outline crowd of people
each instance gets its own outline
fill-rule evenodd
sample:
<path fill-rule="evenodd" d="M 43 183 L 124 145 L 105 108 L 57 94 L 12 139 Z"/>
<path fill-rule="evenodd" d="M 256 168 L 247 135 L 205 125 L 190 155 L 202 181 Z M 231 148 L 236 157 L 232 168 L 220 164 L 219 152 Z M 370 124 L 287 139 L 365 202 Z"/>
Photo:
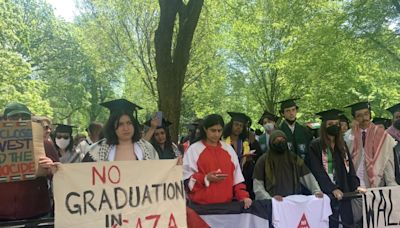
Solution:
<path fill-rule="evenodd" d="M 361 220 L 361 202 L 357 199 L 343 199 L 345 193 L 357 192 L 364 193 L 368 187 L 397 186 L 400 182 L 400 103 L 387 109 L 393 116 L 392 120 L 371 117 L 371 107 L 369 102 L 361 102 L 345 107 L 351 110 L 352 122 L 345 116 L 343 111 L 336 109 L 327 110 L 316 113 L 321 119 L 319 134 L 315 135 L 311 130 L 297 121 L 298 106 L 295 99 L 290 99 L 280 102 L 279 116 L 267 111 L 262 114 L 258 122 L 264 129 L 263 134 L 257 134 L 249 128 L 253 122 L 246 114 L 237 112 L 228 112 L 230 119 L 226 125 L 221 115 L 210 114 L 187 125 L 189 133 L 176 144 L 171 139 L 168 128 L 172 124 L 164 117 L 160 119 L 156 116 L 141 125 L 136 118 L 139 106 L 125 99 L 118 99 L 100 104 L 111 111 L 106 124 L 92 122 L 86 129 L 88 136 L 73 140 L 73 126 L 62 124 L 52 124 L 48 118 L 33 115 L 25 104 L 10 102 L 4 109 L 3 120 L 31 120 L 42 124 L 45 156 L 39 158 L 39 165 L 48 172 L 47 177 L 39 177 L 33 180 L 17 182 L 0 183 L 0 221 L 38 218 L 52 215 L 51 178 L 60 163 L 68 163 L 131 160 L 177 159 L 177 165 L 183 165 L 183 176 L 189 202 L 196 204 L 210 204 L 242 201 L 245 209 L 250 208 L 254 200 L 285 200 L 286 196 L 298 194 L 314 195 L 321 199 L 325 193 L 331 200 L 332 213 L 329 227 L 338 227 L 339 223 L 346 224 L 355 224 Z"/>

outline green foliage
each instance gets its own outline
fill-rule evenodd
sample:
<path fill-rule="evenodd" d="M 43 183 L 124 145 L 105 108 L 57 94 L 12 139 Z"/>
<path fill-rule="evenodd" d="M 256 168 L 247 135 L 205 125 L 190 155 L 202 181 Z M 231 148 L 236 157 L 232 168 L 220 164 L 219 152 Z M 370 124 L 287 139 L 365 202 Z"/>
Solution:
<path fill-rule="evenodd" d="M 183 89 L 181 117 L 181 125 L 211 113 L 220 113 L 228 120 L 226 112 L 232 110 L 248 113 L 255 123 L 265 108 L 277 114 L 277 101 L 291 97 L 300 97 L 300 121 L 316 120 L 314 113 L 329 108 L 342 108 L 347 104 L 367 99 L 372 101 L 374 114 L 378 116 L 391 117 L 384 109 L 400 100 L 400 33 L 399 20 L 400 6 L 397 1 L 385 0 L 325 1 L 319 0 L 307 1 L 261 0 L 226 0 L 222 1 L 205 1 L 193 40 Z M 158 109 L 157 73 L 155 67 L 154 35 L 159 21 L 159 7 L 157 1 L 140 0 L 136 1 L 90 1 L 84 0 L 78 1 L 81 13 L 72 24 L 55 17 L 52 8 L 43 0 L 0 0 L 0 77 L 1 107 L 13 99 L 25 103 L 37 114 L 50 116 L 57 122 L 67 122 L 85 128 L 90 121 L 105 121 L 108 112 L 98 104 L 117 97 L 125 97 L 145 108 L 139 112 L 139 118 L 142 122 Z M 177 42 L 174 36 L 173 45 Z"/>

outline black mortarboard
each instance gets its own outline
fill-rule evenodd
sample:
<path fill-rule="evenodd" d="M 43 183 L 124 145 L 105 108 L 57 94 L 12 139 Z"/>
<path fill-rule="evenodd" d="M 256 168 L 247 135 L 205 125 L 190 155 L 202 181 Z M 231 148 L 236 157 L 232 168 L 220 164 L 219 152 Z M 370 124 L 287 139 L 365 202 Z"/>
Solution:
<path fill-rule="evenodd" d="M 377 125 L 381 124 L 386 128 L 388 128 L 391 124 L 391 119 L 384 118 L 378 117 L 374 117 L 372 122 Z"/>
<path fill-rule="evenodd" d="M 299 100 L 299 98 L 291 98 L 289 99 L 277 102 L 278 103 L 282 104 L 281 105 L 280 109 L 282 112 L 285 108 L 289 108 L 295 106 L 297 108 L 298 108 L 297 104 L 294 102 L 297 100 Z"/>
<path fill-rule="evenodd" d="M 275 122 L 277 122 L 279 118 L 279 117 L 265 110 L 263 114 L 259 120 L 258 123 L 261 125 L 263 125 L 263 121 L 266 117 L 267 118 Z"/>
<path fill-rule="evenodd" d="M 390 112 L 394 115 L 395 112 L 400 112 L 400 103 L 399 103 L 397 104 L 396 104 L 386 109 L 386 110 Z"/>
<path fill-rule="evenodd" d="M 196 130 L 199 125 L 200 125 L 201 121 L 201 119 L 198 119 L 193 122 L 188 124 L 186 124 L 186 125 L 188 129 L 192 131 Z"/>
<path fill-rule="evenodd" d="M 172 123 L 166 119 L 164 118 L 162 118 L 162 122 L 161 126 L 162 128 L 166 128 L 170 126 Z M 153 119 L 151 119 L 147 120 L 144 124 L 145 125 L 151 127 L 151 120 Z"/>
<path fill-rule="evenodd" d="M 356 111 L 363 109 L 370 109 L 370 103 L 367 101 L 363 101 L 361 102 L 355 103 L 344 107 L 347 108 L 351 108 L 352 115 L 354 116 Z"/>
<path fill-rule="evenodd" d="M 123 99 L 117 99 L 105 102 L 100 104 L 101 105 L 104 107 L 108 108 L 110 110 L 110 114 L 118 112 L 125 111 L 129 113 L 135 113 L 136 116 L 134 117 L 137 117 L 137 110 L 139 110 L 143 109 L 143 108 L 127 100 L 122 98 Z"/>
<path fill-rule="evenodd" d="M 233 121 L 237 121 L 248 124 L 250 125 L 251 123 L 251 119 L 246 114 L 237 112 L 227 112 L 231 117 L 231 118 Z"/>
<path fill-rule="evenodd" d="M 348 123 L 351 121 L 345 116 L 347 115 L 341 114 L 340 113 L 339 118 L 340 122 L 344 122 Z"/>
<path fill-rule="evenodd" d="M 77 127 L 69 125 L 63 124 L 53 124 L 56 125 L 55 132 L 61 133 L 65 133 L 72 134 L 72 129 Z"/>
<path fill-rule="evenodd" d="M 343 112 L 343 111 L 336 109 L 329 109 L 331 110 L 322 111 L 315 114 L 318 115 L 319 115 L 323 121 L 330 120 L 338 120 L 340 119 L 339 114 L 342 114 Z"/>

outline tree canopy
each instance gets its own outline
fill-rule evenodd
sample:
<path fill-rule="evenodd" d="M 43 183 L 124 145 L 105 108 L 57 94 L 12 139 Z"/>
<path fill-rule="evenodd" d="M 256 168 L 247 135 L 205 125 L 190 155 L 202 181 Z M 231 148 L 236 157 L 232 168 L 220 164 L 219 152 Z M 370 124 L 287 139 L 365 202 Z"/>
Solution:
<path fill-rule="evenodd" d="M 11 101 L 24 102 L 35 114 L 49 116 L 56 122 L 70 123 L 85 129 L 90 121 L 104 121 L 108 112 L 100 107 L 99 103 L 123 96 L 145 108 L 139 112 L 139 121 L 144 122 L 154 111 L 161 110 L 175 123 L 173 132 L 175 137 L 187 122 L 214 112 L 225 115 L 227 111 L 244 112 L 253 118 L 253 127 L 258 127 L 255 122 L 266 109 L 277 114 L 278 110 L 276 102 L 291 97 L 300 97 L 300 121 L 316 121 L 315 112 L 330 108 L 342 109 L 346 105 L 363 100 L 371 100 L 374 116 L 391 117 L 385 108 L 400 101 L 400 2 L 391 0 L 314 1 L 247 0 L 202 1 L 197 0 L 155 1 L 142 0 L 130 1 L 81 0 L 77 2 L 79 13 L 72 23 L 56 16 L 52 7 L 45 0 L 0 0 L 0 74 L 1 108 Z"/>

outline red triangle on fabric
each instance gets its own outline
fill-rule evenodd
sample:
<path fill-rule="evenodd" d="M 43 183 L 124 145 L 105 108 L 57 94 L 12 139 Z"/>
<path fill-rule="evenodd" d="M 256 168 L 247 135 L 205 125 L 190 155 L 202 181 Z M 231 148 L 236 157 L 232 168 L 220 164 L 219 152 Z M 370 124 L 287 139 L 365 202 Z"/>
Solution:
<path fill-rule="evenodd" d="M 308 223 L 307 219 L 304 213 L 303 214 L 301 218 L 297 228 L 310 228 L 309 224 Z"/>

